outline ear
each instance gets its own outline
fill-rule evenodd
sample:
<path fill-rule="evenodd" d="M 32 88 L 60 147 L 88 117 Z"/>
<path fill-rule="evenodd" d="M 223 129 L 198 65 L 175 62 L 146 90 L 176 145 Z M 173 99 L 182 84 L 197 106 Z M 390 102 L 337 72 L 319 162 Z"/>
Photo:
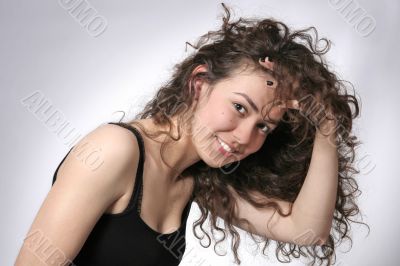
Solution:
<path fill-rule="evenodd" d="M 201 86 L 204 82 L 204 80 L 197 78 L 196 78 L 192 81 L 194 81 L 195 94 L 194 99 L 198 100 L 200 95 Z M 200 73 L 207 73 L 207 69 L 206 65 L 198 65 L 192 72 L 192 77 Z"/>

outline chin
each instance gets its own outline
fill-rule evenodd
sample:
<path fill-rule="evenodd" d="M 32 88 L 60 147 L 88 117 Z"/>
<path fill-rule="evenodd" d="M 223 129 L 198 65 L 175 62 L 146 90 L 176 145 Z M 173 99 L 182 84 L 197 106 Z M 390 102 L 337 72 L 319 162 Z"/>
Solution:
<path fill-rule="evenodd" d="M 213 168 L 217 168 L 220 169 L 221 172 L 225 174 L 229 174 L 233 172 L 239 167 L 240 163 L 240 161 L 227 161 L 229 162 L 215 167 Z"/>
<path fill-rule="evenodd" d="M 206 165 L 207 164 L 209 167 L 214 168 L 220 168 L 221 166 L 221 165 L 220 161 L 214 159 L 209 156 L 205 155 L 200 157 Z"/>
<path fill-rule="evenodd" d="M 210 168 L 219 169 L 223 173 L 228 174 L 233 172 L 239 166 L 240 162 L 241 161 L 236 160 L 235 161 L 233 157 L 222 158 L 224 157 L 214 157 L 214 158 L 208 155 L 204 154 L 205 155 L 200 157 Z"/>
<path fill-rule="evenodd" d="M 216 139 L 215 134 L 212 134 L 211 138 L 208 138 L 206 144 L 205 142 L 196 142 L 196 148 L 200 158 L 202 160 L 211 168 L 221 168 L 221 171 L 225 172 L 224 168 L 225 169 L 231 169 L 233 164 L 239 164 L 234 155 L 225 156 L 219 151 L 220 147 Z M 201 146 L 200 143 L 204 143 Z"/>

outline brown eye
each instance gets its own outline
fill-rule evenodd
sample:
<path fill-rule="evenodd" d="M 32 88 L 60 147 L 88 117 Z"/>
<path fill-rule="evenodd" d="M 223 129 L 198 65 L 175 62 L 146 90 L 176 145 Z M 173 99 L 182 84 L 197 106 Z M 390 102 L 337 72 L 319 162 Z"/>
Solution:
<path fill-rule="evenodd" d="M 260 128 L 264 128 L 261 130 L 266 134 L 270 132 L 270 127 L 266 124 L 259 124 Z"/>
<path fill-rule="evenodd" d="M 240 104 L 236 103 L 232 104 L 234 105 L 236 110 L 239 111 L 239 113 L 244 114 L 244 113 L 240 112 L 239 109 L 243 109 L 245 113 L 246 111 L 247 111 L 245 107 L 244 107 Z M 239 108 L 236 107 L 240 106 L 239 107 Z"/>

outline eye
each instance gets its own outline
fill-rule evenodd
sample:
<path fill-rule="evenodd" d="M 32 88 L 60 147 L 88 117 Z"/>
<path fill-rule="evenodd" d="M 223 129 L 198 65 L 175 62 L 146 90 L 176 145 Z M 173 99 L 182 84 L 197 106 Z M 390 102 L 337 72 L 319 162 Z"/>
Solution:
<path fill-rule="evenodd" d="M 270 127 L 266 124 L 259 124 L 260 128 L 264 128 L 261 130 L 266 134 L 270 132 Z"/>
<path fill-rule="evenodd" d="M 239 111 L 239 113 L 243 114 L 245 113 L 240 112 L 239 109 L 241 108 L 246 112 L 247 111 L 245 107 L 244 108 L 241 104 L 235 103 L 234 102 L 235 109 Z M 239 108 L 235 108 L 238 107 L 239 106 Z"/>
<path fill-rule="evenodd" d="M 270 128 L 267 124 L 263 123 L 259 124 L 259 127 L 262 128 L 263 133 L 268 134 L 270 132 Z M 234 103 L 235 109 L 239 111 L 239 113 L 243 114 L 245 114 L 241 112 L 238 110 L 243 109 L 246 113 L 247 109 L 244 106 L 238 103 Z"/>

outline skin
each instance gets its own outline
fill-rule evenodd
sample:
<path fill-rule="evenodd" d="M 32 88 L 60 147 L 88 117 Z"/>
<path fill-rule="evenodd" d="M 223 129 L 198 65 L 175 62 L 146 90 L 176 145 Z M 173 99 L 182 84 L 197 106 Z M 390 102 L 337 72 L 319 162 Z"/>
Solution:
<path fill-rule="evenodd" d="M 271 76 L 260 71 L 255 72 L 248 68 L 244 70 L 237 71 L 229 78 L 217 83 L 211 92 L 208 99 L 205 92 L 209 88 L 208 84 L 203 84 L 199 94 L 199 106 L 196 111 L 195 119 L 193 121 L 194 132 L 202 132 L 199 134 L 194 135 L 193 142 L 199 157 L 209 165 L 216 168 L 222 166 L 218 164 L 221 160 L 224 164 L 241 160 L 260 149 L 268 134 L 275 128 L 274 124 L 267 122 L 263 120 L 262 107 L 271 105 L 274 95 L 274 87 L 270 87 L 266 86 L 266 80 L 274 80 Z M 219 144 L 216 140 L 216 136 L 236 151 L 226 158 L 218 152 Z M 278 120 L 282 117 L 284 110 L 277 106 L 272 108 L 270 114 L 270 118 L 274 120 Z M 196 71 L 203 71 L 203 67 L 199 67 Z M 209 150 L 208 145 L 215 148 Z"/>
<path fill-rule="evenodd" d="M 176 181 L 176 176 L 195 162 L 203 160 L 212 167 L 219 167 L 223 164 L 242 159 L 259 149 L 266 139 L 264 115 L 259 112 L 254 112 L 247 101 L 241 96 L 234 93 L 246 93 L 260 110 L 262 106 L 270 104 L 273 97 L 274 88 L 266 86 L 266 81 L 273 78 L 266 73 L 241 71 L 230 78 L 217 83 L 208 99 L 207 94 L 210 85 L 200 80 L 195 81 L 197 105 L 193 119 L 188 120 L 193 130 L 185 132 L 180 140 L 167 147 L 163 156 L 174 169 L 170 169 L 160 158 L 160 148 L 164 135 L 153 141 L 143 134 L 146 154 L 143 179 L 144 180 L 141 218 L 152 228 L 159 232 L 165 233 L 170 232 L 179 226 L 183 209 L 189 199 L 193 186 L 192 178 L 188 178 L 183 181 Z M 75 145 L 78 148 L 87 143 L 101 150 L 101 157 L 104 163 L 95 171 L 85 166 L 74 151 L 67 157 L 58 172 L 57 179 L 45 199 L 28 232 L 25 242 L 29 242 L 33 233 L 39 232 L 41 239 L 48 239 L 64 260 L 75 258 L 102 213 L 118 213 L 125 209 L 132 193 L 139 159 L 138 144 L 131 132 L 119 126 L 106 124 L 99 127 L 88 134 Z M 256 209 L 232 191 L 238 206 L 237 217 L 249 220 L 254 227 L 255 231 L 241 223 L 233 224 L 243 229 L 271 239 L 298 244 L 323 243 L 329 234 L 334 207 L 337 183 L 337 149 L 331 145 L 334 135 L 326 136 L 317 131 L 310 168 L 303 186 L 293 206 L 292 216 L 281 217 L 272 209 Z M 33 242 L 22 246 L 14 265 L 59 265 L 60 261 L 44 257 L 37 250 L 36 246 Z M 238 151 L 230 156 L 221 156 L 215 136 L 219 137 Z M 269 116 L 277 121 L 283 115 L 285 108 L 297 107 L 294 101 L 273 108 Z M 166 129 L 156 127 L 151 119 L 138 120 L 148 130 Z M 290 204 L 289 202 L 274 200 L 286 214 Z M 297 238 L 311 231 L 313 238 Z M 194 72 L 207 71 L 203 66 L 199 66 Z M 272 226 L 267 228 L 265 221 L 271 220 Z M 172 121 L 176 125 L 176 118 L 172 116 Z M 158 195 L 157 200 L 151 195 Z M 326 124 L 328 129 L 333 125 Z M 273 125 L 268 125 L 272 131 Z"/>
<path fill-rule="evenodd" d="M 269 74 L 262 72 L 243 71 L 240 69 L 231 77 L 216 84 L 208 97 L 209 84 L 202 81 L 195 81 L 196 97 L 198 101 L 191 124 L 193 130 L 188 134 L 183 134 L 181 139 L 164 151 L 168 163 L 177 167 L 182 170 L 201 159 L 212 167 L 219 167 L 231 162 L 240 160 L 260 149 L 267 136 L 263 119 L 265 114 L 253 111 L 248 102 L 237 93 L 245 93 L 261 111 L 261 106 L 270 104 L 274 96 L 274 87 L 266 86 L 266 80 L 272 80 L 276 87 L 276 82 Z M 292 205 L 292 214 L 286 217 L 282 217 L 269 208 L 260 210 L 255 208 L 236 194 L 234 190 L 230 188 L 238 204 L 238 216 L 252 222 L 255 230 L 242 223 L 233 224 L 241 229 L 282 241 L 299 244 L 324 243 L 329 235 L 334 208 L 337 184 L 337 150 L 334 144 L 335 134 L 327 135 L 327 132 L 334 132 L 332 123 L 328 122 L 321 126 L 326 132 L 317 131 L 311 163 L 306 179 L 294 203 L 263 197 L 277 203 L 286 214 Z M 164 167 L 159 155 L 160 145 L 152 142 L 152 155 L 158 162 L 151 167 L 163 175 L 172 188 L 176 184 L 174 178 L 178 174 Z M 287 108 L 300 108 L 297 100 L 292 100 L 272 108 L 269 117 L 274 120 L 279 120 Z M 219 145 L 214 136 L 217 136 L 238 151 L 227 157 L 218 152 Z M 203 65 L 195 68 L 194 73 L 206 71 Z M 267 123 L 268 130 L 273 130 L 275 126 Z M 151 128 L 151 118 L 144 122 Z M 265 221 L 271 221 L 269 229 L 265 225 Z M 272 68 L 273 64 L 267 63 L 266 68 Z M 256 193 L 251 193 L 255 196 L 261 196 Z"/>
<path fill-rule="evenodd" d="M 157 166 L 158 172 L 173 185 L 175 177 L 185 169 L 201 159 L 210 166 L 216 168 L 232 162 L 241 160 L 260 149 L 267 136 L 276 126 L 263 120 L 266 114 L 262 114 L 262 107 L 271 105 L 274 95 L 275 86 L 271 87 L 266 85 L 267 79 L 276 82 L 269 74 L 260 71 L 254 72 L 249 68 L 237 70 L 230 78 L 220 81 L 211 89 L 210 85 L 203 81 L 196 81 L 196 98 L 198 102 L 190 123 L 193 130 L 186 128 L 181 138 L 165 150 L 165 157 L 168 164 L 174 166 L 176 171 L 169 169 L 162 161 L 159 152 L 161 144 L 154 141 L 148 140 L 152 159 Z M 227 156 L 218 151 L 220 144 L 216 141 L 216 136 L 233 148 L 235 152 Z M 279 120 L 286 110 L 279 105 L 271 109 L 269 117 L 274 120 Z M 152 130 L 163 129 L 154 125 L 151 119 L 139 120 L 144 126 Z M 247 95 L 259 111 L 254 111 L 250 104 L 243 95 Z M 201 65 L 196 68 L 193 73 L 208 71 Z M 171 118 L 176 125 L 176 117 Z M 211 93 L 207 95 L 209 89 Z M 162 140 L 158 137 L 157 141 Z"/>

